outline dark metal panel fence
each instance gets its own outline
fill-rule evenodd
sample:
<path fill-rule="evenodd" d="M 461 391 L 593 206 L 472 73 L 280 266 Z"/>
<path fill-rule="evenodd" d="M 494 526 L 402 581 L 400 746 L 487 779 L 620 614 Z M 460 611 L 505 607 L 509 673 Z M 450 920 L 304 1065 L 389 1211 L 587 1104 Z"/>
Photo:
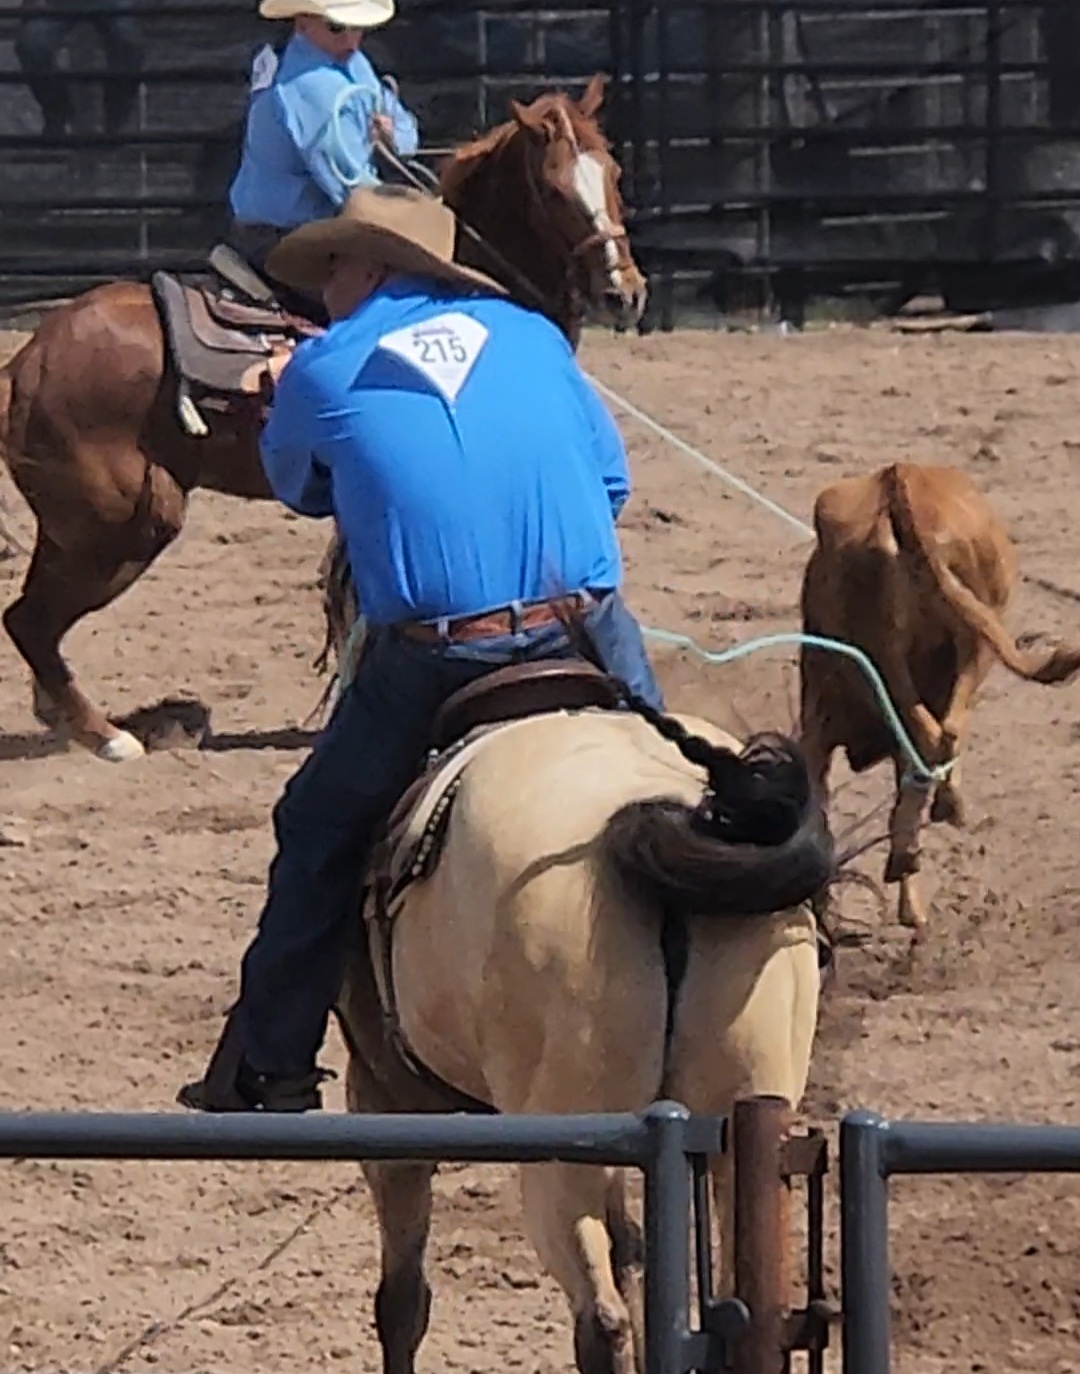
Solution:
<path fill-rule="evenodd" d="M 636 1167 L 643 1172 L 647 1255 L 645 1279 L 646 1374 L 683 1374 L 713 1348 L 701 1332 L 691 1332 L 691 1166 L 725 1147 L 725 1122 L 693 1116 L 680 1104 L 660 1101 L 643 1114 L 469 1116 L 464 1114 L 279 1116 L 252 1114 L 197 1116 L 184 1114 L 0 1113 L 0 1159 L 263 1160 L 345 1161 L 412 1160 L 471 1162 L 562 1162 Z M 707 1304 L 712 1294 L 702 1290 L 699 1302 Z"/>
<path fill-rule="evenodd" d="M 198 267 L 227 222 L 226 194 L 238 159 L 252 57 L 264 42 L 282 37 L 282 28 L 258 20 L 253 0 L 36 0 L 30 8 L 0 0 L 0 298 L 54 297 L 118 275 L 145 277 L 154 266 Z M 365 47 L 378 68 L 397 75 L 406 101 L 419 113 L 425 146 L 432 152 L 505 118 L 510 97 L 527 98 L 552 85 L 575 89 L 610 62 L 608 7 L 581 0 L 552 0 L 543 8 L 510 0 L 450 6 L 428 0 L 400 0 L 394 24 L 370 34 Z M 56 58 L 57 72 L 44 80 L 39 67 Z"/>
<path fill-rule="evenodd" d="M 1052 291 L 1080 287 L 1080 16 L 1071 0 L 879 0 L 645 0 L 625 0 L 614 8 L 620 100 L 619 139 L 635 216 L 635 246 L 660 289 L 660 309 L 669 323 L 678 284 L 700 282 L 718 299 L 733 279 L 760 275 L 790 297 L 826 285 L 878 285 L 886 295 L 938 284 L 955 298 L 999 295 L 1011 302 L 1035 282 Z"/>
<path fill-rule="evenodd" d="M 844 1313 L 843 1374 L 890 1374 L 890 1276 L 888 1225 L 888 1179 L 900 1175 L 995 1173 L 1080 1173 L 1080 1127 L 890 1121 L 867 1111 L 849 1113 L 841 1122 L 840 1140 L 842 1280 Z"/>
<path fill-rule="evenodd" d="M 622 162 L 635 249 L 654 281 L 654 317 L 667 326 L 696 291 L 723 307 L 749 280 L 765 283 L 795 311 L 806 292 L 853 287 L 877 291 L 883 303 L 935 284 L 961 309 L 1080 293 L 1080 10 L 1073 0 L 854 0 L 551 0 L 483 0 L 448 6 L 440 0 L 399 0 L 397 18 L 366 41 L 375 64 L 397 76 L 430 148 L 444 147 L 506 116 L 507 102 L 555 86 L 578 90 L 596 69 L 613 74 L 608 120 Z M 252 55 L 280 30 L 257 19 L 253 0 L 0 0 L 0 295 L 53 295 L 117 275 L 143 275 L 155 265 L 196 266 L 225 224 L 227 188 L 236 165 Z M 55 55 L 60 65 L 50 85 L 37 68 Z"/>

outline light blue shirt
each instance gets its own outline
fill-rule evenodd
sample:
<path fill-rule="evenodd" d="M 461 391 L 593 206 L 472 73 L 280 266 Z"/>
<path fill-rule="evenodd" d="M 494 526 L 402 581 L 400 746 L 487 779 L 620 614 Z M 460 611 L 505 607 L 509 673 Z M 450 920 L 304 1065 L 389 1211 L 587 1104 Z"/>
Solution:
<path fill-rule="evenodd" d="M 395 148 L 406 157 L 417 151 L 419 136 L 417 121 L 387 85 L 383 85 L 366 56 L 358 50 L 344 63 L 338 63 L 297 33 L 290 40 L 267 86 L 259 90 L 258 63 L 249 106 L 241 163 L 228 194 L 234 216 L 242 222 L 286 229 L 334 215 L 351 189 L 378 182 L 369 132 L 373 115 L 386 114 L 393 120 Z"/>
<path fill-rule="evenodd" d="M 276 497 L 299 513 L 317 517 L 336 515 L 343 534 L 362 611 L 372 624 L 467 615 L 580 590 L 607 590 L 621 586 L 622 570 L 615 520 L 631 491 L 626 455 L 618 428 L 559 330 L 543 316 L 491 295 L 463 296 L 429 281 L 400 279 L 390 282 L 323 335 L 302 343 L 281 375 L 260 446 L 265 470 Z"/>

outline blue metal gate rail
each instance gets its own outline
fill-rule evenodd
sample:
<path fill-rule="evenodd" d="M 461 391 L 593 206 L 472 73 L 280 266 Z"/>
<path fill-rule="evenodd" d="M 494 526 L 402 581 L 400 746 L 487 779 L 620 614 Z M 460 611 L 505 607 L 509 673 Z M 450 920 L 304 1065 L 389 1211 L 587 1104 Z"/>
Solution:
<path fill-rule="evenodd" d="M 844 1316 L 843 1374 L 890 1374 L 890 1270 L 888 1220 L 888 1179 L 900 1175 L 941 1175 L 981 1173 L 1080 1173 L 1080 1127 L 968 1123 L 926 1123 L 889 1120 L 864 1110 L 843 1117 L 840 1133 L 842 1279 Z"/>
<path fill-rule="evenodd" d="M 717 1368 L 722 1358 L 713 1338 L 691 1327 L 690 1255 L 692 1198 L 690 1166 L 724 1150 L 726 1130 L 723 1119 L 694 1117 L 680 1104 L 661 1101 L 642 1114 L 468 1116 L 464 1114 L 336 1115 L 298 1117 L 252 1114 L 193 1116 L 178 1114 L 0 1113 L 0 1158 L 225 1161 L 239 1160 L 324 1161 L 423 1160 L 437 1162 L 560 1162 L 635 1167 L 644 1173 L 646 1250 L 645 1301 L 646 1374 L 682 1374 L 691 1369 Z"/>

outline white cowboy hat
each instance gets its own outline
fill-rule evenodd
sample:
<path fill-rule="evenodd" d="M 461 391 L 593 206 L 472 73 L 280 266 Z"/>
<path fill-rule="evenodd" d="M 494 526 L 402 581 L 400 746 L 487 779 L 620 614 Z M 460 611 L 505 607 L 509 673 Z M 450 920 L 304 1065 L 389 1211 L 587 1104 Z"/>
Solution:
<path fill-rule="evenodd" d="M 323 19 L 334 24 L 364 29 L 372 29 L 387 23 L 395 14 L 395 0 L 261 0 L 259 12 L 262 17 L 271 20 L 286 20 L 304 16 L 311 16 Z"/>
<path fill-rule="evenodd" d="M 454 261 L 457 222 L 451 210 L 431 194 L 394 184 L 382 184 L 353 190 L 336 216 L 302 225 L 283 238 L 266 257 L 266 271 L 291 289 L 314 293 L 322 291 L 336 259 L 355 256 L 402 274 L 422 276 L 507 296 L 507 290 L 485 274 Z"/>

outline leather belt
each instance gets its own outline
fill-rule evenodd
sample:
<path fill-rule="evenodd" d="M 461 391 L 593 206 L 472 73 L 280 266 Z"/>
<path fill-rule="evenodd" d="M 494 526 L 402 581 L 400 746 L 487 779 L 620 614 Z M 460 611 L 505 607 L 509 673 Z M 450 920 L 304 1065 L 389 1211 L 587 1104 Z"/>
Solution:
<path fill-rule="evenodd" d="M 586 595 L 575 594 L 547 601 L 526 604 L 518 609 L 509 607 L 477 615 L 448 619 L 437 622 L 403 622 L 396 627 L 403 637 L 420 642 L 434 644 L 449 642 L 463 643 L 481 639 L 507 636 L 524 631 L 542 628 L 565 620 L 576 612 L 580 613 L 589 603 Z"/>

